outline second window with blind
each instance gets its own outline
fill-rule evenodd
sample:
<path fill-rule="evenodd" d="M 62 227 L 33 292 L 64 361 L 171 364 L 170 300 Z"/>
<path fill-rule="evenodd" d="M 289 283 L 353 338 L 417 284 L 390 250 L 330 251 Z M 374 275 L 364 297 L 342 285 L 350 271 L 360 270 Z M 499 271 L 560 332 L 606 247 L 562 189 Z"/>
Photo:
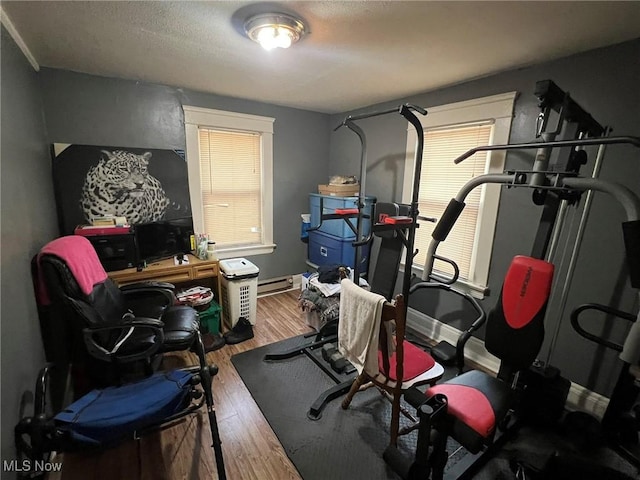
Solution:
<path fill-rule="evenodd" d="M 221 257 L 267 253 L 273 251 L 272 204 L 272 148 L 273 118 L 184 106 L 190 192 L 195 230 L 206 235 L 216 243 L 218 252 Z"/>
<path fill-rule="evenodd" d="M 498 151 L 477 153 L 460 164 L 453 164 L 455 158 L 473 148 L 484 145 L 508 143 L 514 102 L 516 93 L 511 93 L 429 108 L 427 116 L 420 119 L 425 133 L 419 193 L 419 211 L 422 216 L 440 218 L 449 202 L 471 178 L 487 173 L 503 172 L 505 153 Z M 458 286 L 463 287 L 480 297 L 486 288 L 500 193 L 500 186 L 486 185 L 473 190 L 465 199 L 466 206 L 446 240 L 439 245 L 437 254 L 454 260 L 460 269 Z M 403 197 L 405 203 L 411 202 L 415 156 L 416 134 L 412 126 L 408 131 Z M 419 270 L 424 266 L 427 250 L 435 224 L 421 221 L 416 233 L 416 247 L 419 251 L 414 260 L 414 268 Z M 451 267 L 437 259 L 434 265 L 434 273 L 446 277 L 451 276 Z"/>

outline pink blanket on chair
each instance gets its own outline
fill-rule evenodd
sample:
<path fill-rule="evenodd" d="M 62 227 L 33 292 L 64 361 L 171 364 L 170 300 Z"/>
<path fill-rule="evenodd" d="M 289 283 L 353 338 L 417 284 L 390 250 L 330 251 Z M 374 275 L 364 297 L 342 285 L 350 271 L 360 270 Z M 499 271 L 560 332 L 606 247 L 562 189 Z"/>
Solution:
<path fill-rule="evenodd" d="M 89 295 L 92 291 L 95 285 L 103 281 L 107 278 L 107 274 L 99 260 L 94 248 L 88 239 L 82 236 L 74 235 L 70 235 L 53 240 L 44 246 L 38 254 L 38 282 L 36 295 L 38 303 L 42 305 L 48 305 L 50 301 L 41 271 L 40 262 L 42 255 L 52 255 L 56 256 L 65 262 L 81 290 L 84 294 Z"/>

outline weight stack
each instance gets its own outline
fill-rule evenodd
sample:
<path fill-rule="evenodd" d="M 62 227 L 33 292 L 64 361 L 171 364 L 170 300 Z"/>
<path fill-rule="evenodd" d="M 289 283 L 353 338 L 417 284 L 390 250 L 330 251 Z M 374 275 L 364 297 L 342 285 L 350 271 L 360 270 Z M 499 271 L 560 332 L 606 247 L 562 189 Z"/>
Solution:
<path fill-rule="evenodd" d="M 519 410 L 519 416 L 525 423 L 550 427 L 558 423 L 564 413 L 564 409 L 571 383 L 568 379 L 562 377 L 557 367 L 549 366 L 545 367 L 533 365 L 527 370 L 523 370 L 520 379 L 525 386 Z"/>

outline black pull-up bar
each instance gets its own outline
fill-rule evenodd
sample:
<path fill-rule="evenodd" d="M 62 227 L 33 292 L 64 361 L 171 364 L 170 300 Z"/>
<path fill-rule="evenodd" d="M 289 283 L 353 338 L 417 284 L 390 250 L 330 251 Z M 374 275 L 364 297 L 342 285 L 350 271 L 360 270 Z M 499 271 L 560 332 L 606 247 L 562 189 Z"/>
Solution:
<path fill-rule="evenodd" d="M 402 291 L 405 298 L 409 298 L 409 289 L 411 281 L 413 257 L 417 254 L 413 250 L 415 239 L 415 231 L 418 213 L 418 199 L 424 139 L 422 126 L 420 121 L 413 112 L 417 112 L 423 115 L 427 115 L 427 110 L 423 108 L 409 103 L 405 103 L 391 109 L 350 116 L 346 117 L 341 124 L 336 127 L 333 131 L 345 126 L 357 134 L 360 139 L 362 148 L 361 157 L 361 184 L 359 201 L 358 228 L 357 239 L 355 243 L 356 249 L 356 261 L 354 277 L 358 277 L 359 247 L 363 242 L 361 235 L 361 210 L 364 205 L 364 197 L 366 169 L 366 140 L 363 130 L 354 121 L 394 113 L 400 114 L 416 129 L 417 137 L 413 191 L 410 212 L 412 223 L 406 238 L 402 237 L 406 250 L 406 256 L 404 277 Z M 407 304 L 405 304 L 405 313 L 406 315 Z M 369 235 L 366 240 L 370 239 Z"/>
<path fill-rule="evenodd" d="M 414 110 L 423 115 L 427 115 L 427 111 L 422 107 L 407 103 L 394 108 L 380 111 L 367 113 L 358 115 L 351 115 L 345 118 L 341 124 L 334 128 L 334 132 L 349 122 L 388 114 L 393 113 L 402 113 L 403 109 L 407 109 Z"/>
<path fill-rule="evenodd" d="M 458 157 L 454 160 L 454 164 L 460 163 L 480 151 L 499 150 L 538 149 L 546 147 L 561 147 L 584 146 L 594 145 L 617 144 L 630 144 L 640 148 L 640 137 L 628 136 L 622 136 L 618 137 L 613 137 L 591 138 L 571 140 L 565 140 L 549 142 L 537 142 L 517 144 L 480 146 L 470 150 Z"/>

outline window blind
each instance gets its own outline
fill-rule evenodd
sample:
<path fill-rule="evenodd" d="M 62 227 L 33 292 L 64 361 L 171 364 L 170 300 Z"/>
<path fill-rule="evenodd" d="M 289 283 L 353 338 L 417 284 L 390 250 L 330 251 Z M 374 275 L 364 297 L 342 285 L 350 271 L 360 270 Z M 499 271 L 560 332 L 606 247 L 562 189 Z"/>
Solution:
<path fill-rule="evenodd" d="M 199 134 L 201 185 L 205 233 L 220 246 L 225 247 L 241 246 L 261 243 L 262 237 L 261 153 L 260 148 L 260 135 L 256 133 L 216 130 L 200 128 Z"/>
<path fill-rule="evenodd" d="M 453 164 L 454 159 L 472 148 L 489 144 L 493 125 L 484 124 L 450 127 L 425 131 L 419 199 L 419 211 L 422 216 L 440 218 L 450 200 L 455 197 L 462 186 L 473 177 L 485 173 L 487 152 L 479 152 L 457 165 Z M 481 188 L 473 190 L 465 199 L 466 206 L 446 240 L 438 246 L 437 254 L 454 260 L 458 264 L 461 278 L 469 279 L 481 197 Z M 416 232 L 416 246 L 420 250 L 414 261 L 416 265 L 425 265 L 426 253 L 435 224 L 429 222 L 419 221 L 420 226 Z M 436 260 L 433 269 L 442 272 L 452 273 L 452 268 L 443 262 Z"/>

